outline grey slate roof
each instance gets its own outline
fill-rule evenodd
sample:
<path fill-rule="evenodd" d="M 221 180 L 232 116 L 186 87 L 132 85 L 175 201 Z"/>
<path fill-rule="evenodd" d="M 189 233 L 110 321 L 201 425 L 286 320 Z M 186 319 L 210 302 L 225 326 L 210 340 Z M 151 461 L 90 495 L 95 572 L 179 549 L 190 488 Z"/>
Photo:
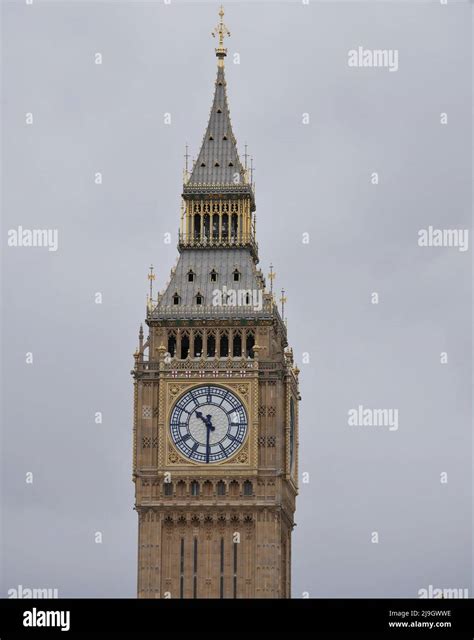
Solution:
<path fill-rule="evenodd" d="M 174 312 L 183 317 L 202 312 L 213 305 L 213 291 L 224 288 L 235 290 L 261 290 L 263 295 L 264 283 L 263 278 L 254 263 L 249 249 L 215 248 L 211 250 L 187 249 L 181 253 L 177 264 L 167 287 L 154 310 L 152 316 L 156 318 Z M 219 307 L 213 307 L 213 314 L 231 315 L 245 317 L 249 315 L 247 308 L 241 307 L 227 310 Z M 233 272 L 237 268 L 241 274 L 239 282 L 233 281 Z M 214 269 L 217 273 L 217 282 L 210 282 L 210 272 Z M 173 297 L 176 291 L 180 297 L 180 305 L 174 305 Z M 194 282 L 188 282 L 188 273 L 191 269 L 195 273 Z M 199 292 L 203 297 L 202 305 L 197 305 L 196 296 Z"/>
<path fill-rule="evenodd" d="M 226 91 L 226 84 L 224 66 L 218 68 L 214 97 L 207 128 L 198 157 L 195 163 L 189 180 L 187 184 L 187 188 L 193 185 L 236 185 L 235 174 L 238 173 L 240 177 L 240 184 L 244 184 L 245 170 L 239 159 L 235 137 L 232 130 L 230 115 Z"/>

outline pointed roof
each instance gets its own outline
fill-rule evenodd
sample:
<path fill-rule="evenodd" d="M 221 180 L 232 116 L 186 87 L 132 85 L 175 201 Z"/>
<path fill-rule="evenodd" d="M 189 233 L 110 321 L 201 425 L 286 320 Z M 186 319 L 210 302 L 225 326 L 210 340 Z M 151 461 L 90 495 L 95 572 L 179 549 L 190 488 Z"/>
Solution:
<path fill-rule="evenodd" d="M 226 82 L 223 64 L 218 66 L 214 97 L 210 113 L 208 125 L 204 136 L 199 154 L 186 187 L 197 185 L 233 186 L 246 184 L 246 173 L 238 154 L 236 142 L 231 123 L 229 107 L 226 92 Z"/>
<path fill-rule="evenodd" d="M 223 21 L 224 11 L 222 5 L 219 12 L 220 22 L 211 34 L 218 37 L 218 46 L 215 50 L 218 61 L 218 68 L 213 101 L 207 127 L 198 157 L 192 169 L 191 174 L 183 186 L 183 197 L 201 197 L 207 194 L 223 194 L 233 196 L 237 194 L 249 195 L 251 202 L 251 210 L 255 211 L 254 187 L 238 155 L 236 140 L 232 130 L 229 108 L 226 91 L 226 84 L 224 68 L 224 59 L 227 54 L 227 50 L 224 46 L 224 40 L 230 33 Z"/>

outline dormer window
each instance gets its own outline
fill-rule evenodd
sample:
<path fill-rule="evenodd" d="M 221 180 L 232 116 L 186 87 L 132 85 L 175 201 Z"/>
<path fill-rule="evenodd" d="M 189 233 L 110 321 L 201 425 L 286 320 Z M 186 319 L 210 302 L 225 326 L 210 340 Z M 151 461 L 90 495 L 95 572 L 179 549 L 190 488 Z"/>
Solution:
<path fill-rule="evenodd" d="M 204 162 L 203 161 L 200 165 L 201 167 L 205 167 L 206 166 Z"/>
<path fill-rule="evenodd" d="M 223 136 L 223 141 L 227 141 L 228 139 L 226 135 Z"/>
<path fill-rule="evenodd" d="M 210 282 L 217 282 L 217 277 L 218 275 L 214 268 L 210 273 Z"/>
<path fill-rule="evenodd" d="M 210 141 L 213 141 L 214 139 L 212 135 L 210 135 L 209 138 Z"/>
<path fill-rule="evenodd" d="M 189 270 L 187 276 L 188 274 L 188 282 L 194 282 L 196 274 L 192 270 Z"/>
<path fill-rule="evenodd" d="M 173 296 L 173 304 L 175 305 L 179 305 L 180 303 L 180 297 L 178 293 L 176 291 L 175 294 Z"/>
<path fill-rule="evenodd" d="M 236 282 L 240 281 L 240 275 L 241 275 L 237 268 L 235 269 L 233 273 L 233 281 Z"/>
<path fill-rule="evenodd" d="M 196 296 L 196 304 L 198 305 L 202 305 L 203 303 L 203 297 L 201 293 L 199 291 L 198 294 Z"/>
<path fill-rule="evenodd" d="M 223 113 L 222 112 L 222 111 L 219 107 L 217 110 L 218 115 L 219 114 Z"/>
<path fill-rule="evenodd" d="M 219 162 L 216 161 L 214 165 L 215 167 L 219 167 L 220 166 Z"/>
<path fill-rule="evenodd" d="M 231 167 L 233 167 L 235 165 L 231 162 L 229 162 L 228 166 Z"/>

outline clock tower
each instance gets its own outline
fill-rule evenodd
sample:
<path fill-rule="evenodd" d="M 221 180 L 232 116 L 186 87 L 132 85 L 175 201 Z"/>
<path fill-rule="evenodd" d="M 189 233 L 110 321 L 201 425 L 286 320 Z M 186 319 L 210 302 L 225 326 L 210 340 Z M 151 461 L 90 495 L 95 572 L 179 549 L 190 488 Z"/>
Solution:
<path fill-rule="evenodd" d="M 199 154 L 189 173 L 186 169 L 182 195 L 183 203 L 178 247 L 179 259 L 164 290 L 154 300 L 152 288 L 154 273 L 150 273 L 150 294 L 146 312 L 147 338 L 140 327 L 138 348 L 134 356 L 133 475 L 139 524 L 138 545 L 138 598 L 290 598 L 291 548 L 298 475 L 298 371 L 288 344 L 286 324 L 273 298 L 273 270 L 269 290 L 258 264 L 253 173 L 240 160 L 230 118 L 224 69 L 226 28 L 221 7 L 219 23 L 213 34 L 217 37 L 217 75 L 209 120 Z"/>

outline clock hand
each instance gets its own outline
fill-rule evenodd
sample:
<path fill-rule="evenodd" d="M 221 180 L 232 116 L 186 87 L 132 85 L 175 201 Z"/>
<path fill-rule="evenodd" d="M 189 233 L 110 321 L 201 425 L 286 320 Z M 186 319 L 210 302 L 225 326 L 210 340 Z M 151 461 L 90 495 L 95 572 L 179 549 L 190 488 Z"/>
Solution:
<path fill-rule="evenodd" d="M 196 416 L 202 420 L 203 420 L 207 427 L 207 420 L 200 411 L 196 411 Z"/>
<path fill-rule="evenodd" d="M 210 451 L 210 431 L 209 424 L 208 420 L 205 420 L 206 428 L 206 463 L 209 463 Z"/>
<path fill-rule="evenodd" d="M 209 463 L 210 451 L 210 432 L 215 430 L 215 427 L 213 426 L 211 421 L 212 415 L 208 414 L 204 420 L 207 428 L 206 431 L 206 463 Z"/>

